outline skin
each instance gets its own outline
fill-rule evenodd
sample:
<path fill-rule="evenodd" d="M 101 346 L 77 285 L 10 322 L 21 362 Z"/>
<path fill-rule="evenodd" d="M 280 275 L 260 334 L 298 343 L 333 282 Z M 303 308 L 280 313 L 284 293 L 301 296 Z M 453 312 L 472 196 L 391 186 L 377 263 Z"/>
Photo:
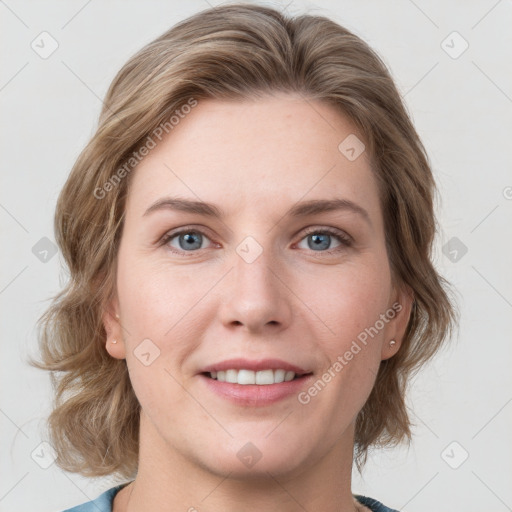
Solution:
<path fill-rule="evenodd" d="M 336 512 L 357 510 L 350 488 L 355 419 L 373 387 L 380 361 L 393 356 L 399 348 L 410 314 L 411 296 L 393 285 L 385 243 L 383 220 L 376 182 L 366 153 L 350 162 L 337 147 L 351 133 L 364 140 L 350 120 L 326 104 L 281 94 L 251 101 L 224 102 L 203 99 L 140 164 L 132 176 L 118 258 L 117 290 L 103 318 L 108 336 L 106 349 L 113 358 L 126 359 L 133 387 L 141 405 L 140 462 L 136 480 L 115 496 L 114 512 L 189 510 L 233 512 L 319 510 Z M 234 357 L 283 359 L 321 376 L 364 330 L 372 325 L 396 302 L 403 308 L 308 404 L 301 404 L 295 395 L 265 407 L 240 407 L 211 392 L 197 374 L 204 366 Z M 143 215 L 152 204 L 167 195 L 213 203 L 226 212 L 222 220 L 163 208 Z M 293 218 L 285 213 L 299 201 L 338 198 L 348 199 L 368 212 L 368 220 L 354 211 L 344 210 Z M 159 246 L 164 234 L 181 227 L 200 230 L 200 249 L 188 250 L 178 236 Z M 329 226 L 352 238 L 350 246 L 329 235 L 319 251 L 310 248 L 307 241 Z M 143 339 L 150 339 L 161 353 L 148 367 L 133 354 Z M 260 245 L 263 253 L 249 264 L 235 250 L 248 235 Z M 250 441 L 263 455 L 252 468 L 245 467 L 236 455 Z M 319 229 L 305 233 L 307 226 Z"/>

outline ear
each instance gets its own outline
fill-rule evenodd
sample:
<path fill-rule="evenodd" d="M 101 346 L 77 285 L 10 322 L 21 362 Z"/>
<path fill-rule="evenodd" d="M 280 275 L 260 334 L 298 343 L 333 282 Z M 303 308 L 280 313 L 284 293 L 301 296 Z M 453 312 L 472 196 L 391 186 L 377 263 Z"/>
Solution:
<path fill-rule="evenodd" d="M 404 285 L 400 288 L 393 291 L 391 298 L 390 306 L 386 315 L 390 319 L 386 329 L 381 351 L 381 360 L 388 359 L 397 353 L 400 348 L 406 332 L 414 302 L 414 292 L 408 287 Z M 394 339 L 394 344 L 389 344 Z"/>
<path fill-rule="evenodd" d="M 123 334 L 123 330 L 121 322 L 117 297 L 113 297 L 104 307 L 102 315 L 102 321 L 107 335 L 105 343 L 107 352 L 113 357 L 117 359 L 125 359 L 126 353 L 125 344 Z"/>

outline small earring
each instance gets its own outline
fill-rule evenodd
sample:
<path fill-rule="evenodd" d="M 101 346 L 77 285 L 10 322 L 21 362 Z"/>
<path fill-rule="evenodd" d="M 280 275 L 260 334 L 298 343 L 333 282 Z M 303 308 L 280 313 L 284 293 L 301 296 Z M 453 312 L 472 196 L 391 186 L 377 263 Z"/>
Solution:
<path fill-rule="evenodd" d="M 395 340 L 390 340 L 389 344 L 391 347 L 395 347 L 393 346 L 397 343 L 396 342 Z"/>
<path fill-rule="evenodd" d="M 117 342 L 118 341 L 114 339 L 113 341 L 112 339 L 112 344 L 116 344 Z"/>

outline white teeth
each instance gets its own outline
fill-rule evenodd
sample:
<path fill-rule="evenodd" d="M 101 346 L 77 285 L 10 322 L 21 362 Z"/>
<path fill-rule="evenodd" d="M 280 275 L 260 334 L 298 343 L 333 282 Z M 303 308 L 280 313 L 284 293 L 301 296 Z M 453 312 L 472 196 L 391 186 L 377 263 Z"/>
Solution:
<path fill-rule="evenodd" d="M 294 379 L 295 375 L 294 371 L 286 371 L 282 369 L 274 370 L 269 369 L 260 371 L 255 371 L 244 369 L 238 370 L 234 369 L 230 369 L 225 371 L 210 372 L 210 377 L 221 382 L 236 383 L 243 385 L 257 384 L 258 385 L 269 385 L 286 381 L 290 381 Z"/>
<path fill-rule="evenodd" d="M 246 385 L 249 384 L 257 384 L 255 383 L 261 384 L 260 382 L 256 382 L 257 376 L 256 378 L 255 373 L 254 371 L 244 370 L 239 370 L 238 372 L 237 379 L 235 382 Z M 236 369 L 231 371 L 236 372 Z M 262 373 L 264 372 L 260 372 L 258 373 Z"/>
<path fill-rule="evenodd" d="M 287 371 L 285 375 L 285 381 L 289 381 L 293 379 L 295 375 L 295 373 L 291 371 Z"/>
<path fill-rule="evenodd" d="M 285 374 L 286 374 L 285 370 L 283 370 L 279 369 L 274 371 L 274 375 L 275 383 L 280 383 L 284 381 L 285 379 Z"/>
<path fill-rule="evenodd" d="M 234 369 L 228 369 L 230 370 L 226 370 L 226 374 L 225 378 L 226 382 L 231 383 L 237 383 L 238 375 L 238 371 Z"/>
<path fill-rule="evenodd" d="M 255 378 L 256 382 L 255 383 L 259 385 L 265 385 L 274 384 L 275 382 L 274 374 L 273 370 L 266 370 L 262 371 L 259 371 L 255 373 Z"/>

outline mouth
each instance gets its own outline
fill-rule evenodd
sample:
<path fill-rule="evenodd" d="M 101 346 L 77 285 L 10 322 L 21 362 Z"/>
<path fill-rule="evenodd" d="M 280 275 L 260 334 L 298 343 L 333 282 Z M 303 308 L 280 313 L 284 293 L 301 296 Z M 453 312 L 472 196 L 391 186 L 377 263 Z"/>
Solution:
<path fill-rule="evenodd" d="M 202 372 L 198 375 L 204 384 L 206 390 L 238 407 L 249 408 L 270 406 L 283 400 L 298 396 L 300 392 L 310 384 L 314 378 L 313 372 L 303 373 L 295 372 L 289 369 L 280 368 L 252 370 L 243 368 L 227 368 L 227 370 L 211 369 Z"/>
<path fill-rule="evenodd" d="M 267 386 L 302 379 L 312 374 L 312 372 L 306 373 L 297 373 L 291 370 L 279 369 L 268 369 L 256 371 L 247 369 L 226 369 L 228 370 L 211 371 L 201 373 L 207 378 L 221 382 L 243 385 L 250 385 Z"/>

